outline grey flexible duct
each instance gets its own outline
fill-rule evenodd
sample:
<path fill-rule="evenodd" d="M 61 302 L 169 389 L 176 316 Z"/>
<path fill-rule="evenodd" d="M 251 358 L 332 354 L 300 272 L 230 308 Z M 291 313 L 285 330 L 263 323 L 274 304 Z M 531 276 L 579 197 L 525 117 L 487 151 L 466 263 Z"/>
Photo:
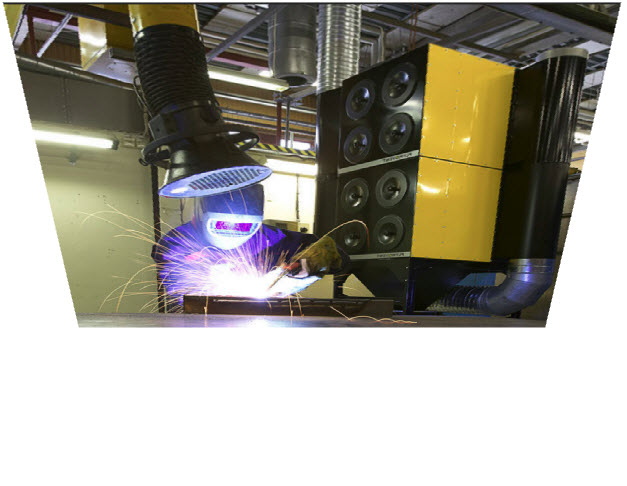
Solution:
<path fill-rule="evenodd" d="M 340 87 L 343 80 L 359 73 L 359 63 L 361 28 L 361 5 L 349 4 L 320 4 L 318 18 L 318 87 L 317 92 L 322 93 Z"/>
<path fill-rule="evenodd" d="M 430 306 L 429 310 L 444 312 L 478 313 L 498 315 L 502 316 L 512 314 L 537 301 L 551 285 L 553 280 L 554 259 L 519 259 L 521 260 L 511 260 L 506 279 L 500 286 L 486 287 L 456 286 L 446 295 Z"/>

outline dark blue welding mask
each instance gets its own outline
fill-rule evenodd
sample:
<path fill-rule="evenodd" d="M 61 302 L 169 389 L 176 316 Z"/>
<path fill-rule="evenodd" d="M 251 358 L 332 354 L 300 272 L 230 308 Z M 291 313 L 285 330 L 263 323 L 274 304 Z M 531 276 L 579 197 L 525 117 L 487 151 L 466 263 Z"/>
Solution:
<path fill-rule="evenodd" d="M 263 186 L 256 184 L 241 189 L 217 195 L 195 198 L 195 224 L 201 228 L 209 244 L 218 248 L 225 250 L 237 248 L 254 236 L 260 228 L 263 220 L 264 198 Z"/>

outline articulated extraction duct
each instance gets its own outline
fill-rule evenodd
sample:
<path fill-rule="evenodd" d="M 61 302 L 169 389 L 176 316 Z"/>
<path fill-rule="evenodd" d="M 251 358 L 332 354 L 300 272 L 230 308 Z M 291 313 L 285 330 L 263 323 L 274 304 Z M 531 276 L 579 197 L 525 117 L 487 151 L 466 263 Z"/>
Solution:
<path fill-rule="evenodd" d="M 509 268 L 506 280 L 498 287 L 455 287 L 445 296 L 432 305 L 429 309 L 441 311 L 475 311 L 498 315 L 512 314 L 535 303 L 552 284 L 561 218 L 568 178 L 573 140 L 586 66 L 587 53 L 584 49 L 567 48 L 550 50 L 540 56 L 535 64 L 516 73 L 508 145 L 506 150 L 492 260 L 509 260 Z"/>
<path fill-rule="evenodd" d="M 187 4 L 130 4 L 129 9 L 134 36 L 134 48 L 142 101 L 151 117 L 149 127 L 154 140 L 142 150 L 144 164 L 156 165 L 167 169 L 164 185 L 159 190 L 160 195 L 168 197 L 195 197 L 225 192 L 248 186 L 267 178 L 272 170 L 259 164 L 242 151 L 258 142 L 258 136 L 247 127 L 224 123 L 209 79 L 205 51 L 198 28 L 195 6 Z M 242 148 L 237 146 L 238 142 L 245 142 Z"/>
<path fill-rule="evenodd" d="M 292 4 L 284 7 L 272 17 L 268 24 L 269 52 L 269 65 L 274 77 L 285 80 L 291 87 L 295 87 L 312 84 L 316 79 L 316 4 Z"/>

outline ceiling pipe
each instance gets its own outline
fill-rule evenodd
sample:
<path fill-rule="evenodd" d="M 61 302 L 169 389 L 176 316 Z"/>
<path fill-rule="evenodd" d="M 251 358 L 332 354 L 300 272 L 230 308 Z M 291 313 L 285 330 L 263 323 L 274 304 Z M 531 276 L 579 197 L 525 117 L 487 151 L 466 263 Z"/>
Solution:
<path fill-rule="evenodd" d="M 371 41 L 362 37 L 361 41 L 372 45 L 372 64 L 376 64 L 385 61 L 386 50 L 385 39 L 386 33 L 384 28 L 379 26 L 372 26 L 362 23 L 361 28 L 362 31 L 375 36 L 377 40 Z"/>
<path fill-rule="evenodd" d="M 290 87 L 308 86 L 316 80 L 316 6 L 311 4 L 290 4 L 271 17 L 268 23 L 268 65 L 274 77 L 287 81 Z"/>
<path fill-rule="evenodd" d="M 318 85 L 317 92 L 322 93 L 340 87 L 343 80 L 359 73 L 359 55 L 361 24 L 361 6 L 353 4 L 320 4 L 318 20 Z"/>

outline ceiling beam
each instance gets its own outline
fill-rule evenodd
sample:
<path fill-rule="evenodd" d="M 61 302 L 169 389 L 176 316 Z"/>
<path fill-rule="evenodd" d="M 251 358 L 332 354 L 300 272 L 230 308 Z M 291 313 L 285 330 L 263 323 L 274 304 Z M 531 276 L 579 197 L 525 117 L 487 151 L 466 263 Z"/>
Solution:
<path fill-rule="evenodd" d="M 492 4 L 491 7 L 520 17 L 529 20 L 535 21 L 543 25 L 549 26 L 563 32 L 572 34 L 574 36 L 598 42 L 610 46 L 616 23 L 615 18 L 579 5 L 571 4 L 525 4 L 509 3 L 507 4 Z"/>
<path fill-rule="evenodd" d="M 391 17 L 369 12 L 362 12 L 362 18 L 381 23 L 394 26 L 415 32 L 427 38 L 437 42 L 448 42 L 451 44 L 458 45 L 474 51 L 511 61 L 518 60 L 518 56 L 506 53 L 470 42 L 461 40 L 457 41 L 451 36 L 419 27 L 400 20 L 395 19 Z"/>
<path fill-rule="evenodd" d="M 131 24 L 129 15 L 123 13 L 105 9 L 87 4 L 73 3 L 55 3 L 51 4 L 29 4 L 29 8 L 32 5 L 65 15 L 70 14 L 73 16 L 95 20 L 118 26 L 131 28 Z"/>
<path fill-rule="evenodd" d="M 243 37 L 258 27 L 272 16 L 278 12 L 287 5 L 283 4 L 271 4 L 266 10 L 259 14 L 211 50 L 207 55 L 207 61 L 212 60 L 225 51 Z"/>

